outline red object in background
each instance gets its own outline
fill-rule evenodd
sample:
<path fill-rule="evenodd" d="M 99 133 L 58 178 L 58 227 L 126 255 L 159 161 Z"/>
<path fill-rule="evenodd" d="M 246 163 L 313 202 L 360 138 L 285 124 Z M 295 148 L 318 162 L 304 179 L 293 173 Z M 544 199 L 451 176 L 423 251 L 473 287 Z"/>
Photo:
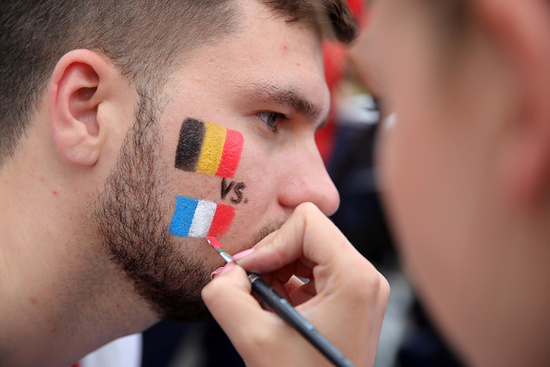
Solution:
<path fill-rule="evenodd" d="M 331 95 L 333 95 L 334 89 L 342 79 L 345 73 L 347 65 L 347 59 L 346 46 L 340 43 L 332 42 L 323 42 L 323 52 L 325 76 Z M 334 97 L 331 100 L 331 110 L 329 116 L 329 121 L 325 127 L 317 132 L 315 136 L 316 142 L 322 158 L 326 165 L 328 163 L 333 151 L 336 137 L 335 112 Z M 364 0 L 347 0 L 348 5 L 353 14 L 358 20 L 362 28 L 365 21 Z"/>
<path fill-rule="evenodd" d="M 325 76 L 329 90 L 332 97 L 334 89 L 341 80 L 344 75 L 347 62 L 347 57 L 345 48 L 342 44 L 325 42 L 323 45 L 323 54 L 324 60 Z M 334 121 L 335 113 L 335 109 L 334 98 L 331 98 L 331 103 L 329 115 L 329 122 L 321 129 L 317 131 L 315 137 L 318 148 L 325 165 L 328 163 L 334 149 L 336 133 L 336 126 Z"/>
<path fill-rule="evenodd" d="M 364 20 L 363 18 L 362 20 L 365 1 L 366 0 L 347 0 L 348 5 L 353 15 L 359 19 L 360 23 Z"/>

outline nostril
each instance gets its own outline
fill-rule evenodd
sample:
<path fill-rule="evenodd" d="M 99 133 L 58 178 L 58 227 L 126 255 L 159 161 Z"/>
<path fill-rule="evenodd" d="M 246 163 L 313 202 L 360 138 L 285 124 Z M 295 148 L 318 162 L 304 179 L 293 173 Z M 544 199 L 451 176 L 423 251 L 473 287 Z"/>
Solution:
<path fill-rule="evenodd" d="M 326 203 L 324 207 L 321 207 L 321 209 L 325 215 L 330 216 L 334 214 L 338 209 L 340 204 L 340 198 L 339 193 L 334 185 L 331 180 L 330 186 L 332 186 L 332 188 L 328 189 L 329 192 L 326 197 L 325 201 Z"/>

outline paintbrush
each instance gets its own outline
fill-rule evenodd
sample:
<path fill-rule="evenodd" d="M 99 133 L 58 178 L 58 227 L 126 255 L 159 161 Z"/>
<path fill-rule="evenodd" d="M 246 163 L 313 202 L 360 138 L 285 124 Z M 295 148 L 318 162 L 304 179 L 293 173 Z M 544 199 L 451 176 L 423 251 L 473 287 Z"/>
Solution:
<path fill-rule="evenodd" d="M 341 367 L 354 367 L 353 363 L 327 339 L 309 322 L 283 297 L 279 294 L 266 282 L 257 273 L 249 273 L 248 278 L 251 284 L 252 291 L 278 315 L 303 336 L 317 349 L 336 366 Z M 234 261 L 233 257 L 227 252 L 215 237 L 208 236 L 207 241 L 220 255 L 227 263 Z"/>

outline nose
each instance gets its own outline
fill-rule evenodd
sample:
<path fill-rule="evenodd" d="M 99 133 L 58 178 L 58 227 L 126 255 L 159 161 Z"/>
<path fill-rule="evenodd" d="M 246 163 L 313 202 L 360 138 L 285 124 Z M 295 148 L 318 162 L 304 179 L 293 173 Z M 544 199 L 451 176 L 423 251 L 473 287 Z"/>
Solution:
<path fill-rule="evenodd" d="M 279 202 L 283 207 L 294 208 L 304 202 L 313 202 L 325 215 L 329 216 L 335 213 L 339 206 L 340 200 L 339 194 L 327 171 L 315 143 L 299 150 L 299 152 L 294 152 L 292 161 L 287 161 L 285 175 L 279 187 Z"/>

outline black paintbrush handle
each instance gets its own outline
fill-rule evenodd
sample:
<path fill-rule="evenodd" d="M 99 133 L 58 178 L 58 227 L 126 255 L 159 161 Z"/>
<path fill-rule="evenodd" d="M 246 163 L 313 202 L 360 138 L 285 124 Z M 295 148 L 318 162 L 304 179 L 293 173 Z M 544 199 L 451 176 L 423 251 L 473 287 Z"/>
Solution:
<path fill-rule="evenodd" d="M 315 347 L 331 361 L 335 366 L 342 367 L 354 367 L 353 363 L 348 359 L 310 323 L 284 298 L 279 294 L 257 274 L 251 273 L 248 277 L 250 281 L 253 292 L 257 294 L 272 310 L 309 341 Z"/>

